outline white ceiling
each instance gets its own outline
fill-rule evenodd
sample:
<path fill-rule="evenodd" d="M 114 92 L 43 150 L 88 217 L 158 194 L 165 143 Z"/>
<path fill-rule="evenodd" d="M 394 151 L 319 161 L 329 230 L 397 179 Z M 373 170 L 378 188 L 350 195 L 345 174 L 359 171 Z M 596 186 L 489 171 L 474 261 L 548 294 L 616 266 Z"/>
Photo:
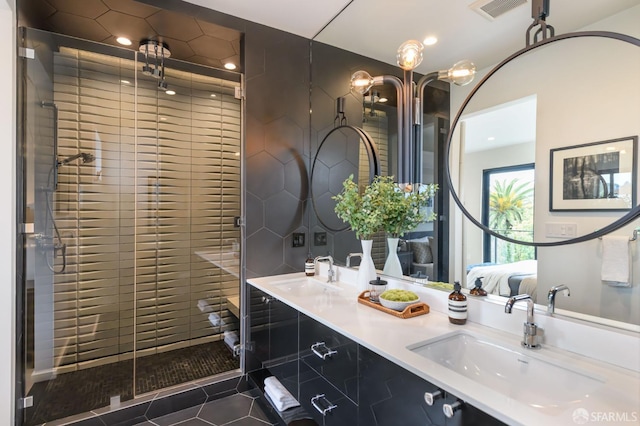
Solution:
<path fill-rule="evenodd" d="M 394 65 L 396 49 L 404 41 L 410 39 L 422 40 L 428 35 L 436 35 L 439 40 L 438 44 L 425 48 L 425 61 L 416 71 L 424 73 L 447 68 L 460 59 L 471 59 L 480 70 L 493 64 L 525 46 L 525 31 L 532 22 L 530 1 L 500 16 L 491 22 L 469 8 L 473 0 L 224 0 L 184 0 L 192 3 L 312 39 L 320 31 L 315 40 Z M 548 23 L 555 27 L 557 34 L 575 31 L 603 18 L 640 4 L 640 0 L 551 0 Z M 339 15 L 323 30 L 325 26 L 335 15 Z"/>
<path fill-rule="evenodd" d="M 513 145 L 527 143 L 535 143 L 536 137 L 536 96 L 533 95 L 468 115 L 463 115 L 461 119 L 465 124 L 465 152 L 470 152 L 493 149 Z M 505 123 L 510 123 L 506 127 Z"/>

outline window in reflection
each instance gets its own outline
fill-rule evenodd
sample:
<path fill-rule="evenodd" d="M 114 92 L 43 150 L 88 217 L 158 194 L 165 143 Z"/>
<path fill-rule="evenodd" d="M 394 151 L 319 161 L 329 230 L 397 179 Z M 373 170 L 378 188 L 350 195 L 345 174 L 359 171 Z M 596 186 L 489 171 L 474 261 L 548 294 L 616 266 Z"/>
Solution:
<path fill-rule="evenodd" d="M 520 165 L 484 170 L 483 175 L 483 224 L 499 234 L 522 241 L 533 241 L 534 203 L 534 164 Z M 504 241 L 485 233 L 483 252 L 484 262 L 498 263 L 500 264 L 535 259 L 535 251 L 534 247 L 515 244 Z"/>

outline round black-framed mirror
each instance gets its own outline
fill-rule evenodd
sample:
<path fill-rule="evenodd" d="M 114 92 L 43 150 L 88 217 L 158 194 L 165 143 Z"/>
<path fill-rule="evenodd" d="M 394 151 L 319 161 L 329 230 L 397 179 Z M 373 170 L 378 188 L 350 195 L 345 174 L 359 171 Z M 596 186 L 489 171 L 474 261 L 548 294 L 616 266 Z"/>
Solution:
<path fill-rule="evenodd" d="M 342 124 L 331 129 L 325 136 L 319 144 L 312 162 L 310 177 L 310 196 L 312 207 L 317 219 L 323 227 L 332 232 L 340 232 L 348 229 L 349 225 L 340 220 L 333 210 L 336 202 L 331 198 L 342 191 L 342 182 L 352 174 L 358 182 L 362 177 L 366 177 L 368 183 L 372 182 L 375 176 L 381 174 L 380 156 L 376 145 L 372 138 L 364 129 L 346 124 Z M 319 188 L 318 181 L 313 178 L 319 174 L 324 175 L 321 181 L 325 187 Z M 361 149 L 364 149 L 367 161 L 363 162 Z M 321 198 L 321 202 L 317 202 L 317 198 Z"/>
<path fill-rule="evenodd" d="M 513 54 L 501 62 L 488 73 L 472 90 L 463 102 L 452 123 L 447 139 L 445 154 L 445 160 L 446 178 L 451 189 L 451 194 L 455 202 L 465 216 L 475 225 L 487 234 L 508 242 L 529 246 L 542 247 L 556 246 L 579 243 L 597 238 L 614 231 L 628 224 L 640 215 L 640 205 L 632 205 L 625 214 L 612 222 L 593 231 L 585 233 L 574 238 L 551 241 L 527 241 L 513 238 L 497 232 L 483 224 L 483 220 L 469 211 L 456 190 L 457 186 L 452 177 L 452 148 L 457 129 L 462 117 L 467 113 L 466 109 L 478 93 L 493 77 L 516 59 L 530 54 L 537 49 L 570 39 L 598 37 L 625 43 L 640 48 L 640 40 L 631 36 L 612 32 L 600 31 L 586 31 L 560 35 L 549 38 L 527 47 Z M 597 75 L 599 79 L 614 78 L 622 78 L 613 73 L 609 75 Z M 634 172 L 637 162 L 637 151 L 634 160 Z M 598 80 L 594 79 L 593 84 L 598 84 Z M 553 180 L 548 184 L 552 188 Z M 637 142 L 637 134 L 635 136 Z"/>

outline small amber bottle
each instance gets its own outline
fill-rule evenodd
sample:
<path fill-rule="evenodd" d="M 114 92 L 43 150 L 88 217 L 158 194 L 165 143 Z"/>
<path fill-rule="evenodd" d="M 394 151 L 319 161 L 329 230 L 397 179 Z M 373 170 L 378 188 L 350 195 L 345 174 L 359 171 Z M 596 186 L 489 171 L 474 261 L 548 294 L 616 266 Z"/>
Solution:
<path fill-rule="evenodd" d="M 484 278 L 482 277 L 478 277 L 475 281 L 475 286 L 474 288 L 470 290 L 470 295 L 475 296 L 487 296 L 487 292 L 483 289 L 482 288 L 482 283 L 481 278 Z"/>
<path fill-rule="evenodd" d="M 454 290 L 448 297 L 448 311 L 449 319 L 450 323 L 458 325 L 462 325 L 466 323 L 467 317 L 467 297 L 461 293 L 461 286 L 459 282 L 454 282 Z"/>
<path fill-rule="evenodd" d="M 311 253 L 309 253 L 307 259 L 305 260 L 305 264 L 304 268 L 306 276 L 314 276 L 315 274 L 315 267 L 314 258 L 313 258 Z"/>

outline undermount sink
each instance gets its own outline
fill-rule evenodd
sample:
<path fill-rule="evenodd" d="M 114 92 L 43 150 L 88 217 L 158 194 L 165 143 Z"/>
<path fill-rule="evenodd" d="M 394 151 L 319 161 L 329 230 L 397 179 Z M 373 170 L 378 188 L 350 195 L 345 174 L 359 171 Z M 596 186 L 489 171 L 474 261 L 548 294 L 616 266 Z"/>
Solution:
<path fill-rule="evenodd" d="M 310 277 L 304 278 L 295 278 L 272 282 L 269 284 L 275 286 L 284 291 L 293 294 L 301 295 L 323 293 L 333 293 L 342 291 L 342 288 L 336 284 L 330 283 Z"/>
<path fill-rule="evenodd" d="M 547 360 L 539 351 L 528 355 L 524 349 L 518 350 L 504 346 L 483 338 L 460 331 L 437 338 L 410 345 L 407 349 L 508 397 L 551 415 L 559 414 L 570 408 L 575 409 L 604 384 L 604 380 L 576 370 L 568 368 L 551 359 Z"/>

